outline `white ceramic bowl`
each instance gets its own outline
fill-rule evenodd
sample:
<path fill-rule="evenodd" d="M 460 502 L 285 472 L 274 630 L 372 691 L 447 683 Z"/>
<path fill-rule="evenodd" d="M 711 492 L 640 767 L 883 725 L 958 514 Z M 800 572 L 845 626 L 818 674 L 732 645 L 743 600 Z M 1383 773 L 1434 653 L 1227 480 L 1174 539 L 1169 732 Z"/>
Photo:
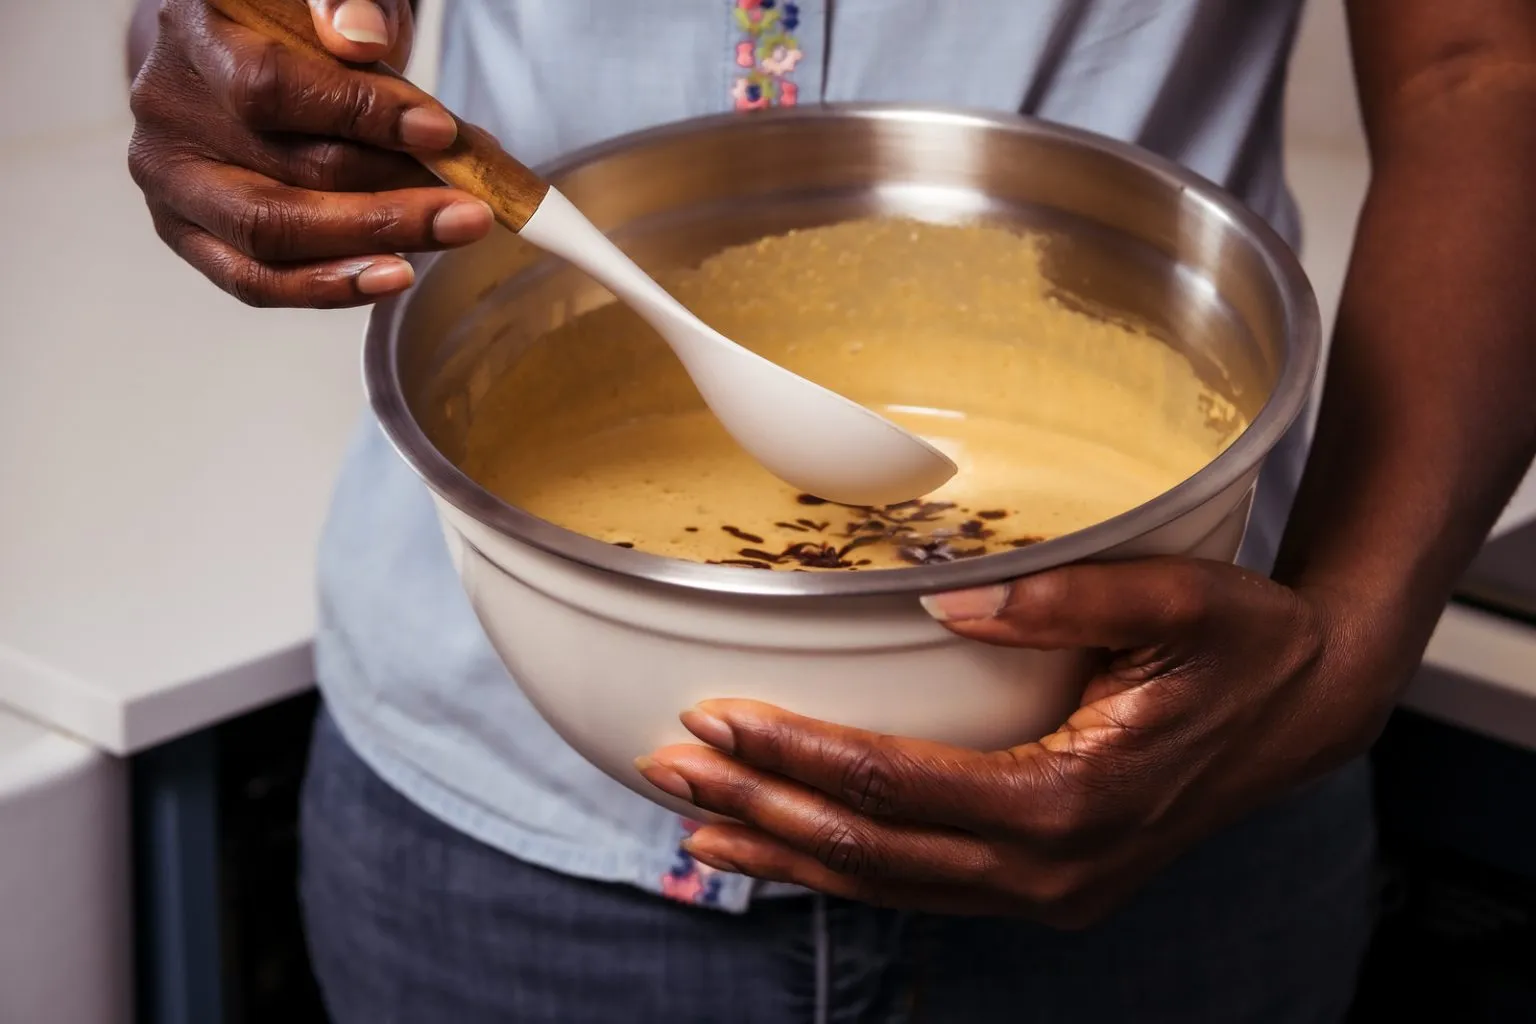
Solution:
<path fill-rule="evenodd" d="M 1186 171 L 1122 143 L 1022 118 L 883 106 L 814 108 L 714 117 L 639 133 L 572 156 L 543 173 L 645 266 L 691 264 L 724 247 L 794 228 L 880 213 L 947 221 L 980 218 L 1049 233 L 1053 278 L 1088 305 L 1146 324 L 1176 347 L 1252 421 L 1250 427 L 1200 473 L 1150 502 L 1097 526 L 1016 551 L 939 565 L 865 573 L 766 573 L 666 559 L 576 535 L 503 503 L 456 468 L 477 403 L 537 337 L 607 298 L 573 270 L 552 264 L 510 234 L 424 261 L 415 289 L 376 308 L 366 340 L 365 369 L 371 401 L 389 437 L 435 494 L 454 562 L 491 641 L 536 707 L 577 751 L 633 790 L 688 815 L 696 810 L 662 797 L 631 768 L 633 757 L 688 737 L 676 715 L 700 699 L 757 697 L 811 717 L 990 750 L 1037 738 L 1058 725 L 1074 705 L 1084 679 L 1084 655 L 999 649 L 957 639 L 929 619 L 916 601 L 919 594 L 995 582 L 1077 560 L 1182 553 L 1230 561 L 1239 549 L 1261 463 L 1297 415 L 1313 383 L 1320 352 L 1318 313 L 1303 272 L 1284 242 L 1233 198 Z"/>

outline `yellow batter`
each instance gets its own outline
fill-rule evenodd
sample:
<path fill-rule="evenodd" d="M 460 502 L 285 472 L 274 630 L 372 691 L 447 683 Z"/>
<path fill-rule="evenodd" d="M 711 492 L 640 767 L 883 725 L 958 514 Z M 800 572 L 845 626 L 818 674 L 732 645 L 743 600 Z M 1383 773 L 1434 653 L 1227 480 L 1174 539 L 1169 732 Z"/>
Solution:
<path fill-rule="evenodd" d="M 672 557 L 760 568 L 869 570 L 980 556 L 1081 529 L 1141 504 L 1198 471 L 1245 425 L 1233 407 L 1202 384 L 1186 359 L 1142 331 L 1086 315 L 1058 301 L 1045 275 L 1042 242 L 1001 229 L 870 220 L 796 232 L 721 253 L 666 284 L 683 302 L 720 331 L 785 366 L 881 411 L 936 443 L 961 466 L 956 478 L 922 503 L 876 512 L 816 502 L 777 481 L 739 449 L 702 405 L 670 352 L 630 311 L 616 304 L 601 307 L 533 342 L 476 406 L 462 467 L 488 489 L 537 516 L 595 538 Z"/>

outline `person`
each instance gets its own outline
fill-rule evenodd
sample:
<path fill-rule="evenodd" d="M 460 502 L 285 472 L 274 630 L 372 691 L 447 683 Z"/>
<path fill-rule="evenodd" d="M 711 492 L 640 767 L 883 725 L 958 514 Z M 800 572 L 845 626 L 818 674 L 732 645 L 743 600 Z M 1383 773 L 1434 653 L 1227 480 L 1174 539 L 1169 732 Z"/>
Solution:
<path fill-rule="evenodd" d="M 709 702 L 684 715 L 701 744 L 652 752 L 647 777 L 741 823 L 696 829 L 623 789 L 573 754 L 534 713 L 485 641 L 451 570 L 426 492 L 367 422 L 341 474 L 320 558 L 319 684 L 324 697 L 304 795 L 302 889 L 312 961 L 335 1021 L 1328 1021 L 1344 1017 L 1371 922 L 1372 832 L 1364 754 L 1418 660 L 1450 589 L 1536 453 L 1536 297 L 1529 286 L 1536 223 L 1536 6 L 1517 0 L 1350 0 L 1348 17 L 1373 169 L 1314 429 L 1306 416 L 1266 466 L 1240 568 L 1175 558 L 1059 569 L 989 590 L 936 596 L 925 603 L 951 630 L 982 643 L 1113 651 L 1071 718 L 1047 739 L 1004 752 L 974 752 L 859 732 L 738 700 Z M 630 130 L 713 112 L 847 100 L 899 100 L 1018 112 L 1082 126 L 1159 151 L 1228 187 L 1296 243 L 1299 222 L 1282 174 L 1281 99 L 1300 0 L 974 0 L 960 5 L 908 0 L 455 0 L 445 12 L 441 97 L 531 164 Z M 397 254 L 469 244 L 491 230 L 490 212 L 466 195 L 434 184 L 406 153 L 447 147 L 456 131 L 438 102 L 401 81 L 281 50 L 194 0 L 165 0 L 135 23 L 131 169 L 164 241 L 217 285 L 252 305 L 348 307 L 409 288 L 412 265 Z M 403 0 L 310 0 L 317 33 L 337 57 L 402 64 L 412 42 L 412 8 Z"/>

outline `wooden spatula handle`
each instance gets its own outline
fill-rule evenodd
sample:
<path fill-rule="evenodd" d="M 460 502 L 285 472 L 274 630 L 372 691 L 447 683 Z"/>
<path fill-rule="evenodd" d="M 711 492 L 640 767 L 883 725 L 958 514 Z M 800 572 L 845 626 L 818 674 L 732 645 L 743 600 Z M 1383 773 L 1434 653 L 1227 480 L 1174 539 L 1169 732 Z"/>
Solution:
<path fill-rule="evenodd" d="M 550 188 L 549 184 L 509 154 L 486 132 L 455 117 L 458 124 L 458 137 L 447 150 L 411 154 L 443 181 L 488 203 L 499 221 L 514 232 L 522 229 Z M 323 59 L 343 63 L 326 50 L 315 32 L 309 7 L 304 0 L 208 0 L 210 5 L 235 22 L 293 48 Z M 361 66 L 364 71 L 396 77 L 400 75 L 384 63 Z"/>

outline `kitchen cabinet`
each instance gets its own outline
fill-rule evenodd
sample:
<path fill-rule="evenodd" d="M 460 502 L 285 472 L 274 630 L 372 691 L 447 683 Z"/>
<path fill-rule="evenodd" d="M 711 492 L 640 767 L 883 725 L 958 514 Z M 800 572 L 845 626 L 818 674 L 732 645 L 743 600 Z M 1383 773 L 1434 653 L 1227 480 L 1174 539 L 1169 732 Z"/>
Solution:
<path fill-rule="evenodd" d="M 298 865 L 297 806 L 316 698 L 310 692 L 137 753 L 131 760 L 137 928 L 138 1021 L 150 1024 L 326 1024 L 305 951 L 296 892 Z"/>
<path fill-rule="evenodd" d="M 131 1020 L 130 864 L 128 854 L 128 785 L 125 764 L 82 742 L 0 709 L 0 1023 L 19 1024 L 62 1022 L 128 1024 Z"/>

